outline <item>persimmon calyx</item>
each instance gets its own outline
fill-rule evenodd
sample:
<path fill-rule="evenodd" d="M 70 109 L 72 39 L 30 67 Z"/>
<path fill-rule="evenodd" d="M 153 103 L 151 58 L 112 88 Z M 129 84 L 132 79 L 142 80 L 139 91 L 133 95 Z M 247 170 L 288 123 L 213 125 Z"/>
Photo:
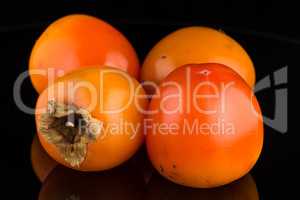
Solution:
<path fill-rule="evenodd" d="M 65 161 L 69 163 L 73 167 L 79 167 L 84 160 L 86 156 L 87 152 L 87 147 L 90 142 L 95 141 L 100 134 L 103 126 L 103 123 L 97 119 L 93 118 L 90 113 L 86 110 L 73 105 L 66 104 L 57 102 L 54 100 L 50 100 L 48 103 L 48 107 L 46 112 L 41 115 L 40 126 L 39 130 L 41 134 L 45 137 L 48 142 L 54 144 L 59 150 Z"/>

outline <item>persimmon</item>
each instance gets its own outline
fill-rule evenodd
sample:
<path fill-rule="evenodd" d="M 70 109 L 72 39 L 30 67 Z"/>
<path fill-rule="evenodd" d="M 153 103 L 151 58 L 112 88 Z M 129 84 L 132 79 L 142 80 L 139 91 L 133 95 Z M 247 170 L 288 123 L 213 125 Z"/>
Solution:
<path fill-rule="evenodd" d="M 227 185 L 220 187 L 207 189 L 191 188 L 178 185 L 164 179 L 158 175 L 152 177 L 147 187 L 146 197 L 145 200 L 168 199 L 176 200 L 180 200 L 184 199 L 189 200 L 199 199 L 210 200 L 259 200 L 259 196 L 255 181 L 251 175 L 247 174 L 242 178 Z"/>
<path fill-rule="evenodd" d="M 147 134 L 146 139 L 148 154 L 153 165 L 164 177 L 179 184 L 192 187 L 207 188 L 215 187 L 227 184 L 245 175 L 255 164 L 258 159 L 262 149 L 263 143 L 263 122 L 260 107 L 252 90 L 242 78 L 230 68 L 220 64 L 209 63 L 207 64 L 196 64 L 183 66 L 178 68 L 167 76 L 161 84 L 156 95 L 154 95 L 150 103 L 149 108 L 146 127 Z"/>
<path fill-rule="evenodd" d="M 38 99 L 36 107 L 36 121 L 39 139 L 43 147 L 52 158 L 58 162 L 68 167 L 83 171 L 96 171 L 108 169 L 117 166 L 130 158 L 138 149 L 142 143 L 144 137 L 142 123 L 144 116 L 143 111 L 147 108 L 148 100 L 144 97 L 145 93 L 141 85 L 127 73 L 117 69 L 106 67 L 104 68 L 90 68 L 73 72 L 59 79 L 42 92 Z"/>
<path fill-rule="evenodd" d="M 38 139 L 37 135 L 34 135 L 33 141 L 31 147 L 31 161 L 33 170 L 36 175 L 41 182 L 43 182 L 50 173 L 58 164 L 58 163 L 51 158 L 45 151 L 41 145 Z"/>
<path fill-rule="evenodd" d="M 98 66 L 100 67 L 108 65 L 112 67 L 118 68 L 127 72 L 134 77 L 138 79 L 139 71 L 139 63 L 137 55 L 134 49 L 124 35 L 107 23 L 95 17 L 79 14 L 73 14 L 61 18 L 50 24 L 35 43 L 30 56 L 29 65 L 29 72 L 34 88 L 40 93 L 45 89 L 48 84 L 53 82 L 58 77 L 64 74 L 64 75 L 76 70 L 93 66 Z"/>
<path fill-rule="evenodd" d="M 82 200 L 103 199 L 111 199 L 138 200 L 142 199 L 143 192 L 145 187 L 142 176 L 132 169 L 125 166 L 121 168 L 117 168 L 98 173 L 92 172 L 94 173 L 79 172 L 60 166 L 55 168 L 43 184 L 39 196 L 39 200 L 55 200 L 78 199 Z"/>
<path fill-rule="evenodd" d="M 142 66 L 141 73 L 141 79 L 144 81 L 151 81 L 158 85 L 168 74 L 178 67 L 186 64 L 195 63 L 218 63 L 223 64 L 233 69 L 252 87 L 255 85 L 255 69 L 251 60 L 246 51 L 242 48 L 240 44 L 223 32 L 206 27 L 194 27 L 189 27 L 180 29 L 168 35 L 156 44 L 150 51 L 146 57 Z M 149 94 L 154 93 L 154 88 L 147 84 L 145 88 Z"/>

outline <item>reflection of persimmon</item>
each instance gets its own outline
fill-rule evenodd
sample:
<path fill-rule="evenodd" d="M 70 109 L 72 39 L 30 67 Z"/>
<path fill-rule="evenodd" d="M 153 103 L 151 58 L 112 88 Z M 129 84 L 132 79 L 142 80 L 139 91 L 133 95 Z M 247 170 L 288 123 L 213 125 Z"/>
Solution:
<path fill-rule="evenodd" d="M 134 77 L 137 78 L 139 73 L 139 62 L 135 51 L 128 41 L 120 32 L 110 25 L 103 21 L 94 17 L 85 15 L 73 14 L 59 19 L 51 24 L 43 33 L 36 42 L 31 53 L 29 64 L 29 71 L 32 82 L 36 90 L 40 93 L 45 89 L 48 84 L 48 80 L 53 79 L 58 77 L 60 71 L 66 74 L 76 70 L 91 66 L 102 66 L 107 65 L 121 69 L 127 72 Z M 48 68 L 54 68 L 55 71 L 52 75 L 52 72 L 48 73 Z M 45 75 L 39 75 L 35 74 L 35 70 L 41 70 L 39 71 Z"/>
<path fill-rule="evenodd" d="M 83 171 L 96 171 L 108 169 L 116 166 L 129 159 L 138 149 L 142 143 L 144 136 L 142 132 L 142 123 L 144 116 L 142 112 L 147 106 L 147 99 L 144 97 L 145 93 L 143 89 L 137 81 L 125 72 L 117 69 L 105 67 L 107 68 L 93 68 L 85 69 L 71 73 L 63 77 L 43 91 L 38 100 L 36 108 L 36 122 L 38 131 L 38 135 L 42 145 L 50 156 L 63 165 Z"/>
<path fill-rule="evenodd" d="M 69 199 L 92 200 L 103 199 L 107 200 L 111 199 L 138 200 L 142 199 L 141 196 L 145 189 L 143 179 L 135 170 L 126 166 L 119 167 L 111 170 L 96 173 L 80 172 L 60 166 L 53 170 L 44 183 L 40 192 L 39 200 L 65 200 Z"/>
<path fill-rule="evenodd" d="M 199 200 L 197 199 L 206 200 L 259 200 L 259 196 L 256 185 L 254 180 L 250 174 L 248 174 L 240 179 L 230 184 L 221 187 L 208 189 L 199 189 L 186 187 L 175 184 L 167 180 L 156 174 L 152 178 L 147 186 L 146 200 L 171 199 L 178 200 Z"/>
<path fill-rule="evenodd" d="M 156 44 L 148 54 L 143 64 L 141 71 L 141 79 L 145 81 L 152 81 L 157 84 L 158 84 L 171 72 L 182 65 L 194 63 L 220 63 L 232 68 L 252 87 L 255 85 L 255 70 L 252 62 L 246 51 L 233 39 L 228 36 L 224 33 L 207 27 L 186 27 L 178 30 L 168 35 Z M 154 92 L 152 87 L 146 87 L 148 93 L 152 93 Z"/>
<path fill-rule="evenodd" d="M 42 183 L 45 179 L 55 167 L 56 165 L 57 167 L 57 162 L 52 159 L 45 151 L 41 145 L 36 135 L 34 135 L 33 141 L 31 147 L 31 159 L 32 167 L 36 175 Z"/>

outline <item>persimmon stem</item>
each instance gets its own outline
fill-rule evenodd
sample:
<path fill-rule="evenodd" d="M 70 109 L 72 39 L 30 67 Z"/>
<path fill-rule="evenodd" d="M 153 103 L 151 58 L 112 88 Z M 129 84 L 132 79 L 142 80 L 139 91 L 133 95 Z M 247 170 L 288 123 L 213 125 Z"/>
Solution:
<path fill-rule="evenodd" d="M 65 124 L 66 127 L 75 127 L 74 123 L 70 121 L 67 121 Z"/>
<path fill-rule="evenodd" d="M 48 142 L 53 144 L 57 147 L 64 158 L 71 166 L 78 166 L 82 163 L 86 156 L 87 148 L 88 143 L 94 141 L 98 136 L 101 132 L 102 128 L 102 122 L 92 117 L 88 111 L 84 109 L 75 106 L 57 102 L 52 100 L 48 102 L 48 107 L 47 111 L 41 115 L 40 126 L 39 130 L 42 135 L 44 135 Z"/>

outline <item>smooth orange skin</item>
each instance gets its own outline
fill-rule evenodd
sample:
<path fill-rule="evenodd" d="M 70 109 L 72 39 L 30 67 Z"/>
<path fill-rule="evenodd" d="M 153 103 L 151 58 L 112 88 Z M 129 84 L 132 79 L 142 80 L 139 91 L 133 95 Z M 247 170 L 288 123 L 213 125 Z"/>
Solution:
<path fill-rule="evenodd" d="M 251 60 L 247 53 L 235 40 L 228 36 L 223 32 L 206 27 L 186 27 L 178 30 L 168 35 L 156 44 L 151 50 L 146 57 L 141 70 L 141 79 L 144 81 L 151 81 L 158 84 L 171 72 L 182 65 L 194 63 L 218 63 L 223 64 L 235 70 L 242 77 L 243 77 L 250 87 L 253 87 L 255 83 L 255 69 Z M 153 93 L 153 89 L 149 86 L 147 89 L 149 93 Z"/>
<path fill-rule="evenodd" d="M 60 72 L 67 74 L 76 70 L 92 66 L 97 66 L 101 67 L 107 65 L 124 70 L 137 79 L 139 75 L 139 63 L 138 58 L 134 49 L 127 39 L 117 30 L 106 22 L 91 16 L 78 14 L 73 14 L 61 18 L 49 25 L 36 42 L 32 50 L 29 62 L 29 71 L 32 83 L 37 92 L 41 93 L 47 86 L 53 80 L 60 76 Z M 40 70 L 47 74 L 44 76 L 35 74 L 33 70 Z M 54 76 L 46 70 L 50 68 L 54 68 L 55 72 Z"/>
<path fill-rule="evenodd" d="M 174 71 L 162 82 L 159 90 L 160 96 L 152 99 L 149 108 L 150 112 L 159 109 L 157 113 L 148 116 L 149 123 L 147 131 L 146 141 L 148 154 L 153 165 L 164 177 L 176 183 L 187 186 L 201 188 L 208 188 L 220 186 L 236 180 L 246 174 L 254 165 L 258 159 L 263 145 L 263 123 L 259 105 L 251 89 L 239 75 L 229 68 L 219 64 L 212 64 L 203 64 L 187 65 L 179 68 Z M 182 98 L 171 98 L 165 100 L 164 105 L 171 107 L 179 104 L 179 99 L 182 101 L 182 112 L 178 112 L 169 114 L 162 111 L 159 107 L 161 100 L 166 98 L 167 95 L 174 95 L 178 94 L 178 90 L 173 87 L 163 87 L 162 84 L 170 81 L 174 81 L 180 85 L 183 92 Z M 221 112 L 220 104 L 221 98 L 198 99 L 196 104 L 190 104 L 190 112 L 187 111 L 188 102 L 192 101 L 194 95 L 205 95 L 213 95 L 217 94 L 224 97 L 224 101 L 225 113 Z M 208 124 L 208 127 L 212 127 L 220 122 L 217 127 L 221 128 L 223 123 L 225 129 L 218 131 L 206 128 L 190 130 L 184 128 L 184 120 L 186 120 L 191 128 L 197 118 L 201 124 Z M 173 132 L 158 132 L 154 125 L 163 124 L 169 124 L 176 123 L 180 127 Z M 197 85 L 206 81 L 212 83 L 217 86 L 218 92 L 207 86 L 202 86 L 196 90 Z M 190 70 L 191 80 L 189 94 L 187 88 L 186 72 Z M 204 110 L 215 110 L 216 112 L 212 114 L 206 114 L 196 110 L 197 106 Z M 221 93 L 222 84 L 227 85 L 233 81 L 234 84 L 227 88 L 226 91 Z M 208 70 L 209 72 L 208 76 L 200 74 Z M 231 133 L 227 130 L 233 130 Z"/>
<path fill-rule="evenodd" d="M 96 94 L 91 94 L 86 88 L 80 87 L 76 91 L 73 104 L 77 106 L 88 110 L 92 116 L 103 122 L 104 129 L 109 130 L 103 135 L 98 136 L 97 140 L 88 144 L 88 148 L 86 157 L 79 167 L 71 167 L 63 158 L 54 144 L 47 142 L 43 135 L 38 131 L 39 138 L 42 145 L 49 155 L 59 163 L 68 167 L 83 171 L 98 171 L 112 168 L 122 163 L 127 160 L 136 152 L 143 142 L 144 136 L 141 125 L 137 129 L 137 133 L 129 132 L 124 133 L 121 128 L 114 132 L 111 128 L 107 129 L 108 125 L 119 124 L 120 121 L 126 122 L 119 126 L 125 128 L 127 122 L 135 126 L 142 123 L 144 117 L 143 113 L 138 110 L 134 101 L 127 102 L 132 97 L 141 108 L 146 109 L 148 102 L 146 98 L 137 98 L 138 95 L 145 95 L 144 90 L 137 81 L 125 72 L 112 68 L 106 67 L 104 68 L 93 68 L 85 69 L 71 73 L 61 78 L 54 84 L 50 86 L 39 96 L 36 107 L 36 118 L 37 130 L 39 130 L 41 113 L 40 115 L 39 110 L 47 108 L 47 103 L 49 99 L 54 99 L 59 102 L 68 102 L 68 84 L 73 83 L 87 83 L 91 85 L 95 88 Z M 115 110 L 120 108 L 128 103 L 128 108 L 114 114 L 101 113 L 100 106 L 105 110 Z M 132 81 L 133 90 L 137 95 L 131 96 L 129 87 L 128 82 L 124 77 Z M 96 106 L 92 108 L 88 108 L 92 98 L 97 99 Z M 101 73 L 105 73 L 104 78 L 101 78 Z M 52 95 L 49 91 L 53 91 Z M 65 86 L 61 87 L 62 83 Z M 135 134 L 135 137 L 131 137 Z"/>
<path fill-rule="evenodd" d="M 65 168 L 61 166 L 56 168 L 55 168 L 43 184 L 39 196 L 38 200 L 57 200 L 78 199 L 82 200 L 105 199 L 113 199 L 136 200 L 140 200 L 144 189 L 144 183 L 142 177 L 138 174 L 132 169 L 122 168 L 118 168 L 98 173 L 88 173 L 80 172 Z"/>
<path fill-rule="evenodd" d="M 31 147 L 31 162 L 33 170 L 36 175 L 41 182 L 43 182 L 50 173 L 58 164 L 58 163 L 51 158 L 46 152 L 41 145 L 38 139 L 37 135 L 34 135 L 33 141 Z"/>
<path fill-rule="evenodd" d="M 236 181 L 230 184 L 220 187 L 208 189 L 190 188 L 178 185 L 164 179 L 160 176 L 153 176 L 147 186 L 147 191 L 145 200 L 167 199 L 178 200 L 186 199 L 187 200 L 194 200 L 198 199 L 209 200 L 259 200 L 259 195 L 257 189 L 256 184 L 253 178 L 249 173 L 247 175 Z"/>

